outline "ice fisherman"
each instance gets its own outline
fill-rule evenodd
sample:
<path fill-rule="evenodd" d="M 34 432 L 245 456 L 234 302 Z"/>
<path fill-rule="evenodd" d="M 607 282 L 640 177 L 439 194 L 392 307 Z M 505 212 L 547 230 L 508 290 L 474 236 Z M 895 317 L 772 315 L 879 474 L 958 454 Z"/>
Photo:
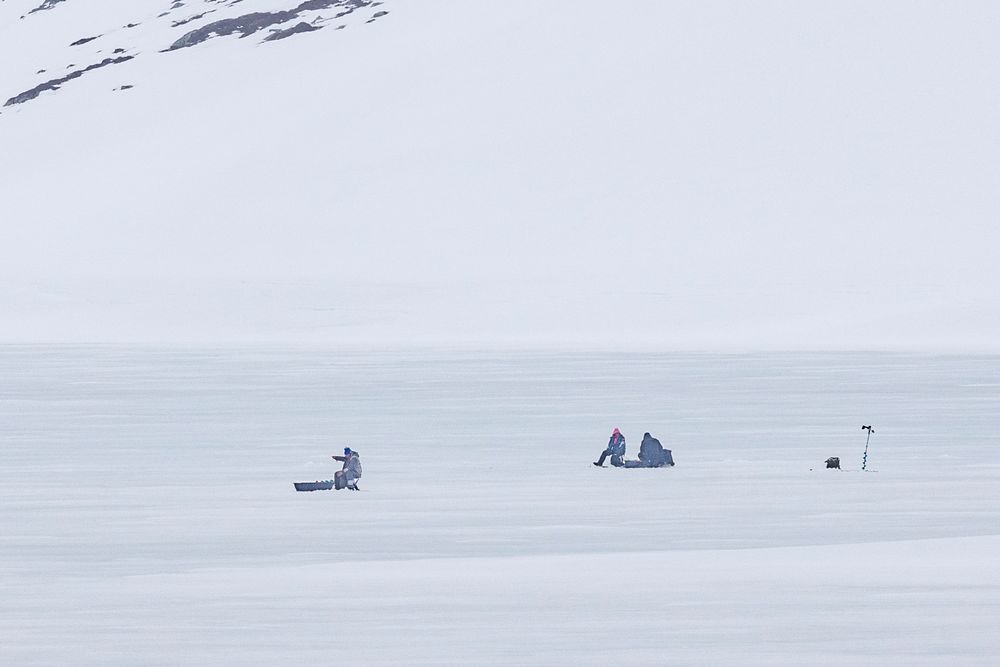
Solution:
<path fill-rule="evenodd" d="M 623 459 L 626 449 L 626 444 L 625 439 L 617 426 L 613 431 L 609 440 L 607 448 L 603 451 L 598 461 L 593 462 L 595 466 L 602 467 L 606 458 L 610 456 L 612 466 L 620 467 L 624 466 Z"/>
<path fill-rule="evenodd" d="M 342 470 L 336 473 L 334 477 L 342 476 L 346 486 L 349 490 L 359 491 L 357 484 L 362 474 L 362 468 L 358 452 L 354 451 L 349 447 L 345 447 L 343 456 L 334 455 L 332 458 L 343 463 Z M 336 488 L 341 488 L 338 484 Z"/>
<path fill-rule="evenodd" d="M 658 439 L 652 437 L 650 433 L 646 432 L 640 445 L 638 457 L 639 461 L 625 461 L 623 466 L 629 468 L 646 467 L 651 468 L 674 465 L 671 451 L 664 448 Z"/>

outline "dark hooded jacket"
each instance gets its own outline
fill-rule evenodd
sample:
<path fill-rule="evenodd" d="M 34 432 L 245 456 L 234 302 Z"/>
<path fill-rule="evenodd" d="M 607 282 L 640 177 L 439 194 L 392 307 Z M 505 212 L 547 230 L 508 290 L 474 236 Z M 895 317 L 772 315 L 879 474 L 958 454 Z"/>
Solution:
<path fill-rule="evenodd" d="M 673 465 L 672 453 L 668 450 L 665 450 L 659 440 L 652 437 L 649 433 L 645 433 L 640 446 L 638 457 L 643 464 L 650 467 L 659 467 L 665 465 Z"/>
<path fill-rule="evenodd" d="M 621 457 L 625 455 L 626 447 L 626 442 L 624 436 L 620 433 L 614 434 L 610 437 L 607 450 L 612 457 Z"/>

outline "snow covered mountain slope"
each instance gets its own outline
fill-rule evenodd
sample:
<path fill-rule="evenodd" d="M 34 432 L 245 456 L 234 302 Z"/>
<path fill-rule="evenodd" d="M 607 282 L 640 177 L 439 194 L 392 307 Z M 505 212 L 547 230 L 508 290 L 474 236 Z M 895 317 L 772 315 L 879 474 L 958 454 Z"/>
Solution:
<path fill-rule="evenodd" d="M 996 33 L 1000 12 L 994 3 L 860 3 L 598 2 L 316 1 L 4 0 L 0 3 L 0 104 L 0 198 L 0 341 L 266 341 L 344 343 L 532 344 L 672 348 L 891 348 L 995 349 L 1000 333 L 996 181 L 1000 178 Z"/>
<path fill-rule="evenodd" d="M 200 45 L 214 38 L 233 36 L 244 38 L 263 33 L 262 41 L 275 41 L 299 34 L 320 30 L 331 24 L 337 29 L 343 29 L 356 18 L 355 13 L 374 8 L 384 4 L 373 0 L 306 0 L 295 4 L 291 2 L 255 2 L 253 12 L 243 6 L 243 0 L 176 0 L 158 3 L 146 2 L 103 3 L 99 8 L 77 2 L 71 7 L 77 11 L 68 19 L 28 18 L 39 12 L 57 9 L 67 14 L 65 0 L 47 0 L 18 17 L 19 22 L 27 19 L 36 23 L 37 33 L 17 41 L 19 47 L 28 39 L 30 45 L 44 50 L 31 52 L 33 57 L 52 62 L 53 69 L 38 69 L 34 75 L 43 81 L 8 99 L 4 106 L 23 104 L 97 69 L 125 63 L 145 52 L 168 52 Z M 85 28 L 90 31 L 69 42 L 66 49 L 53 39 L 66 38 L 66 30 Z M 370 23 L 387 14 L 387 10 L 365 11 L 365 19 Z M 51 58 L 61 57 L 71 61 L 83 59 L 85 64 L 70 63 L 63 68 Z M 172 30 L 178 36 L 167 44 L 160 43 L 170 35 Z M 10 12 L 20 5 L 11 0 Z"/>

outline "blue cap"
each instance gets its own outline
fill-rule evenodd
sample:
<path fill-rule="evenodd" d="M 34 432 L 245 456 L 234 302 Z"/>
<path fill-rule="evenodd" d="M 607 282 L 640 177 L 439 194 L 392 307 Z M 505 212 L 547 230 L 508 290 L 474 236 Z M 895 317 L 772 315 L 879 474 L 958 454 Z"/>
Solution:
<path fill-rule="evenodd" d="M 348 447 L 345 447 L 344 450 L 344 454 L 346 455 L 350 454 L 352 450 Z"/>

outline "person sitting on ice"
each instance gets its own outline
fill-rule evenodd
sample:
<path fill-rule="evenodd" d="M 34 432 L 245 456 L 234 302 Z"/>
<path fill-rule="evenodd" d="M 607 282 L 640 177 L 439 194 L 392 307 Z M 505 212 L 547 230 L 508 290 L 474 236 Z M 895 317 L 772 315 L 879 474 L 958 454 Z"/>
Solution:
<path fill-rule="evenodd" d="M 602 453 L 598 461 L 594 462 L 594 466 L 603 467 L 605 459 L 610 456 L 612 466 L 623 467 L 623 459 L 626 449 L 626 445 L 625 438 L 617 427 L 612 432 L 607 448 Z"/>
<path fill-rule="evenodd" d="M 625 461 L 624 466 L 628 468 L 649 467 L 654 468 L 666 465 L 673 466 L 674 464 L 671 451 L 664 449 L 662 445 L 658 439 L 652 437 L 650 433 L 646 432 L 641 443 L 637 461 Z"/>
<path fill-rule="evenodd" d="M 345 447 L 343 456 L 333 455 L 333 459 L 343 462 L 342 470 L 335 473 L 335 486 L 338 490 L 346 486 L 349 490 L 358 491 L 359 489 L 357 485 L 358 481 L 362 475 L 362 467 L 360 461 L 359 454 L 349 447 Z"/>

